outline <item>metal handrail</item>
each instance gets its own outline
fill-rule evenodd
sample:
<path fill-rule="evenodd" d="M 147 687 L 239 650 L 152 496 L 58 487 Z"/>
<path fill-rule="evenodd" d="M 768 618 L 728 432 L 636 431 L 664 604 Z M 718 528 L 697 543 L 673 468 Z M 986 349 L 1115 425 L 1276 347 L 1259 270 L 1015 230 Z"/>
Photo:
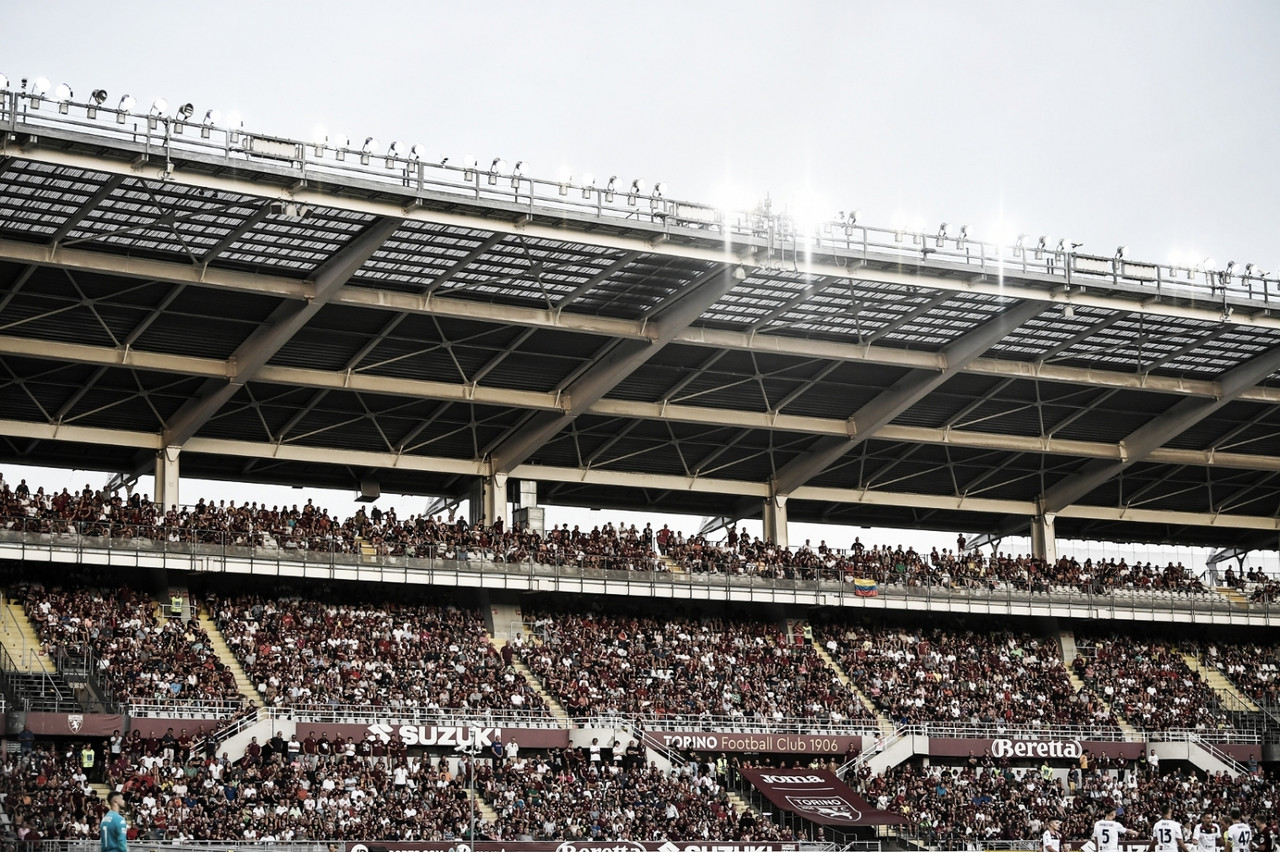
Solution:
<path fill-rule="evenodd" d="M 367 152 L 335 144 L 284 139 L 235 127 L 219 127 L 167 116 L 140 115 L 83 102 L 58 103 L 27 91 L 0 93 L 0 123 L 11 133 L 84 137 L 137 151 L 138 167 L 169 178 L 176 163 L 265 163 L 300 180 L 338 178 L 408 199 L 474 204 L 571 219 L 624 221 L 636 228 L 714 239 L 734 238 L 768 247 L 781 257 L 820 254 L 900 262 L 905 258 L 927 266 L 973 268 L 989 274 L 1018 275 L 1085 284 L 1091 289 L 1140 289 L 1225 304 L 1230 300 L 1268 304 L 1280 295 L 1280 281 L 1253 267 L 1216 269 L 1137 261 L 1129 258 L 1080 254 L 1064 245 L 1028 244 L 1022 237 L 1012 246 L 978 241 L 962 231 L 927 233 L 899 228 L 873 228 L 849 218 L 809 225 L 764 204 L 750 211 L 729 211 L 710 205 L 670 198 L 662 189 L 631 188 L 611 182 L 606 186 L 534 178 L 497 164 L 429 162 L 405 152 Z"/>

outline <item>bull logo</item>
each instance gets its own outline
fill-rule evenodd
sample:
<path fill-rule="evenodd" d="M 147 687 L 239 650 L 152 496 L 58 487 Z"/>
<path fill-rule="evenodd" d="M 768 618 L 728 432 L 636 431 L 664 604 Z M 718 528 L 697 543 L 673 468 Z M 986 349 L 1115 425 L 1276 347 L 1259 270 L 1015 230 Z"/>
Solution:
<path fill-rule="evenodd" d="M 67 718 L 69 728 L 72 733 L 78 733 L 82 729 L 84 722 L 84 714 L 70 714 Z"/>

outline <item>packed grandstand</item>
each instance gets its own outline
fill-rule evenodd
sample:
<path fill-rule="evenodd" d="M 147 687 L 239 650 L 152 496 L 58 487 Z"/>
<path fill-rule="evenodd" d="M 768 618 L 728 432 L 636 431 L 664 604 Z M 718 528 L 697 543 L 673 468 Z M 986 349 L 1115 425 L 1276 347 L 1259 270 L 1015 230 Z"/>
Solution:
<path fill-rule="evenodd" d="M 1164 625 L 1050 624 L 969 616 L 937 618 L 816 610 L 797 614 L 726 604 L 656 606 L 633 600 L 527 594 L 514 608 L 520 623 L 506 626 L 471 593 L 367 583 L 295 583 L 209 574 L 185 576 L 175 601 L 146 571 L 8 564 L 3 597 L 24 615 L 52 672 L 87 672 L 76 700 L 133 718 L 133 730 L 86 735 L 11 732 L 0 781 L 7 815 L 18 841 L 94 838 L 109 788 L 127 793 L 132 837 L 158 841 L 459 841 L 470 838 L 475 795 L 475 838 L 494 841 L 719 840 L 772 843 L 869 837 L 783 816 L 754 794 L 742 771 L 754 766 L 810 766 L 835 772 L 874 809 L 902 821 L 885 840 L 953 848 L 1035 839 L 1057 817 L 1068 836 L 1084 838 L 1102 808 L 1119 805 L 1130 830 L 1144 837 L 1166 803 L 1188 820 L 1205 810 L 1273 815 L 1277 784 L 1264 758 L 1280 708 L 1280 646 L 1222 629 L 1195 636 Z M 343 519 L 315 505 L 276 507 L 207 501 L 162 510 L 143 497 L 85 490 L 53 494 L 24 482 L 0 484 L 0 516 L 9 535 L 195 542 L 233 541 L 236 547 L 406 551 L 498 565 L 511 560 L 557 560 L 605 571 L 748 571 L 783 579 L 791 572 L 867 577 L 886 584 L 1007 584 L 1024 594 L 1084 583 L 1103 593 L 1215 595 L 1183 566 L 1079 562 L 1064 554 L 1053 566 L 1024 556 L 899 548 L 782 548 L 732 532 L 716 542 L 663 528 L 515 530 L 374 510 Z M 469 752 L 406 740 L 395 726 L 384 740 L 367 722 L 376 718 L 502 730 L 607 733 L 605 740 L 487 746 Z M 716 748 L 724 743 L 661 734 L 699 731 L 824 735 L 846 747 L 825 753 Z M 1206 742 L 1239 771 L 1206 771 L 1192 760 L 1155 759 L 1159 743 Z M 951 751 L 877 763 L 895 741 L 916 731 L 953 740 Z M 56 673 L 40 683 L 6 680 L 5 701 L 37 712 Z M 1069 740 L 1098 748 L 1017 755 L 992 747 L 1008 740 Z M 1230 586 L 1257 595 L 1267 578 L 1248 570 Z M 150 717 L 180 724 L 179 731 L 140 724 Z"/>

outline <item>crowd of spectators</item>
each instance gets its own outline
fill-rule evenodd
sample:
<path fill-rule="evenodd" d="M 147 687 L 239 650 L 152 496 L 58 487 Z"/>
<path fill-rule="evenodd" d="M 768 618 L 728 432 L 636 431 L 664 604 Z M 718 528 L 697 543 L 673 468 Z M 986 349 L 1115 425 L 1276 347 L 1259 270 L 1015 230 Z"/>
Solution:
<path fill-rule="evenodd" d="M 1191 651 L 1201 658 L 1203 663 L 1215 667 L 1233 684 L 1257 704 L 1274 712 L 1280 709 L 1280 645 L 1236 642 L 1208 642 L 1191 646 Z"/>
<path fill-rule="evenodd" d="M 654 550 L 653 529 L 607 524 L 586 531 L 566 524 L 540 533 L 526 529 L 509 529 L 500 521 L 492 525 L 472 525 L 454 517 L 414 515 L 401 519 L 395 509 L 361 509 L 345 520 L 308 500 L 303 506 L 270 506 L 248 502 L 199 500 L 194 506 L 160 508 L 143 493 L 124 496 L 91 488 L 50 494 L 39 487 L 33 492 L 23 479 L 16 487 L 0 482 L 0 527 L 47 534 L 79 534 L 87 537 L 235 547 L 267 548 L 299 553 L 369 554 L 386 557 L 419 557 L 578 566 L 584 568 L 652 571 L 665 569 Z"/>
<path fill-rule="evenodd" d="M 1228 775 L 1204 775 L 1179 769 L 1164 771 L 1099 755 L 1083 768 L 1011 767 L 1007 759 L 993 760 L 988 754 L 959 765 L 905 763 L 874 777 L 860 779 L 859 786 L 873 805 L 905 816 L 908 833 L 935 847 L 954 849 L 970 848 L 985 841 L 1038 840 L 1049 819 L 1062 819 L 1061 834 L 1067 839 L 1084 839 L 1109 807 L 1118 808 L 1122 823 L 1136 839 L 1148 839 L 1164 805 L 1170 807 L 1176 820 L 1189 825 L 1207 810 L 1225 822 L 1232 808 L 1240 808 L 1245 815 L 1265 817 L 1274 826 L 1279 785 L 1275 779 L 1249 773 L 1232 780 Z"/>
<path fill-rule="evenodd" d="M 127 741 L 106 766 L 106 784 L 123 792 L 129 804 L 129 839 L 142 842 L 407 840 L 452 841 L 469 835 L 472 813 L 468 790 L 473 787 L 497 815 L 495 822 L 477 814 L 476 837 L 494 840 L 722 840 L 789 839 L 789 833 L 749 812 L 739 812 L 729 800 L 722 777 L 697 772 L 665 773 L 639 759 L 599 759 L 588 750 L 571 748 L 493 759 L 441 755 L 351 756 L 336 751 L 324 758 L 306 759 L 281 742 L 251 751 L 238 760 L 181 750 L 174 754 L 130 745 Z M 79 766 L 76 748 L 41 744 L 21 755 L 8 754 L 0 766 L 0 792 L 5 793 L 5 806 L 25 840 L 94 838 L 106 807 Z"/>
<path fill-rule="evenodd" d="M 212 598 L 209 604 L 218 628 L 267 705 L 303 709 L 324 709 L 350 705 L 433 711 L 497 712 L 541 716 L 547 715 L 540 696 L 502 653 L 493 646 L 479 611 L 451 606 L 380 599 L 355 600 L 339 591 L 325 596 L 309 591 L 306 596 L 265 597 L 250 595 Z"/>
<path fill-rule="evenodd" d="M 631 616 L 594 612 L 526 610 L 524 618 L 533 624 L 535 639 L 518 651 L 529 666 L 572 717 L 607 716 L 704 722 L 713 719 L 732 726 L 765 726 L 802 718 L 809 726 L 840 727 L 871 718 L 868 710 L 809 645 L 798 644 L 777 624 L 743 619 Z"/>
<path fill-rule="evenodd" d="M 604 524 L 588 530 L 566 524 L 541 532 L 507 528 L 502 521 L 472 525 L 452 516 L 398 515 L 395 509 L 363 508 L 345 519 L 308 501 L 303 505 L 277 506 L 248 502 L 199 500 L 194 506 L 157 507 L 145 494 L 119 495 L 91 488 L 47 494 L 42 487 L 31 490 L 24 480 L 15 486 L 0 482 L 0 527 L 46 533 L 79 533 L 83 536 L 269 549 L 282 552 L 439 558 L 636 571 L 676 570 L 790 580 L 872 580 L 885 587 L 1098 594 L 1157 591 L 1191 595 L 1207 593 L 1203 581 L 1180 563 L 1159 564 L 1121 559 L 1080 560 L 1066 555 L 1051 563 L 1026 555 L 987 554 L 958 540 L 956 548 L 934 548 L 926 553 L 909 546 L 865 545 L 857 538 L 847 550 L 809 542 L 789 549 L 730 528 L 721 542 L 664 527 Z M 1280 600 L 1280 584 L 1258 570 L 1251 597 L 1258 601 Z"/>
<path fill-rule="evenodd" d="M 196 619 L 161 615 L 161 607 L 149 595 L 126 586 L 102 588 L 77 583 L 68 588 L 24 582 L 9 592 L 20 601 L 42 644 L 41 652 L 58 661 L 84 661 L 115 702 L 132 705 L 199 704 L 232 712 L 244 704 L 233 674 L 211 647 L 209 637 Z"/>
<path fill-rule="evenodd" d="M 1183 729 L 1203 732 L 1227 730 L 1232 726 L 1213 689 L 1191 669 L 1173 644 L 1155 639 L 1146 640 L 1130 635 L 1103 634 L 1093 635 L 1077 632 L 1075 639 L 1079 653 L 1073 664 L 1077 674 L 1133 726 L 1148 731 Z"/>
<path fill-rule="evenodd" d="M 1181 562 L 1160 566 L 1150 562 L 1129 564 L 1125 559 L 1098 560 L 1063 557 L 1050 564 L 1032 556 L 998 553 L 988 556 L 973 548 L 965 548 L 961 538 L 956 549 L 934 547 L 927 555 L 911 547 L 880 545 L 864 546 L 858 538 L 846 552 L 828 546 L 824 540 L 815 548 L 810 541 L 792 550 L 730 529 L 724 542 L 713 542 L 701 534 L 686 538 L 680 532 L 675 535 L 667 553 L 683 569 L 697 573 L 747 574 L 771 579 L 851 581 L 860 578 L 874 580 L 878 586 L 925 587 L 995 591 L 998 587 L 1033 593 L 1072 591 L 1090 594 L 1109 594 L 1118 591 L 1163 591 L 1200 595 L 1208 590 Z"/>
<path fill-rule="evenodd" d="M 1077 694 L 1054 641 L 1011 630 L 995 631 L 905 628 L 877 625 L 829 623 L 821 630 L 821 639 L 854 683 L 893 720 L 900 724 L 940 723 L 958 726 L 975 725 L 1044 728 L 1063 726 L 1086 728 L 1101 738 L 1118 731 L 1112 713 L 1086 689 Z"/>

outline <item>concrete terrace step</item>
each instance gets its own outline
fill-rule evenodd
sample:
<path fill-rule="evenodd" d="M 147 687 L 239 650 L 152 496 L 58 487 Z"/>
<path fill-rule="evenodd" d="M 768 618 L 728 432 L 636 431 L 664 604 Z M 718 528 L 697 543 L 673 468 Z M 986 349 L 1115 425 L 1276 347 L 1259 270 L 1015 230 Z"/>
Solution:
<path fill-rule="evenodd" d="M 200 625 L 210 638 L 210 646 L 222 662 L 229 667 L 234 677 L 237 687 L 241 694 L 246 696 L 256 707 L 262 707 L 265 703 L 259 694 L 255 685 L 245 672 L 240 662 L 227 644 L 212 618 L 206 612 L 200 612 L 197 618 Z"/>
<path fill-rule="evenodd" d="M 512 665 L 524 678 L 531 687 L 542 699 L 557 722 L 567 727 L 572 727 L 569 715 L 556 698 L 548 692 L 540 680 L 524 662 L 518 657 L 513 657 Z M 507 640 L 491 639 L 494 648 L 500 652 L 503 646 L 507 644 Z M 525 645 L 530 644 L 533 640 L 532 634 L 528 633 L 526 628 Z"/>
<path fill-rule="evenodd" d="M 36 672 L 51 673 L 55 670 L 55 666 L 42 651 L 42 644 L 31 622 L 21 604 L 7 600 L 4 605 L 5 612 L 0 613 L 0 640 L 19 672 Z"/>
<path fill-rule="evenodd" d="M 1116 720 L 1118 726 L 1125 734 L 1128 739 L 1133 740 L 1141 738 L 1137 729 L 1133 726 L 1120 714 L 1114 708 L 1111 704 L 1104 699 L 1102 695 L 1093 693 L 1098 701 L 1109 711 Z M 1066 672 L 1074 691 L 1078 694 L 1087 688 L 1085 682 L 1068 666 Z"/>
<path fill-rule="evenodd" d="M 841 684 L 854 693 L 862 704 L 876 718 L 877 725 L 883 735 L 891 734 L 895 729 L 893 722 L 883 713 L 876 706 L 871 700 L 851 679 L 837 660 L 831 656 L 827 649 L 818 642 L 815 635 L 814 651 L 817 655 L 835 673 Z M 789 621 L 787 625 L 788 636 L 793 636 L 796 625 L 795 621 Z"/>
<path fill-rule="evenodd" d="M 1240 607 L 1249 607 L 1250 603 L 1249 599 L 1240 591 L 1234 588 L 1226 587 L 1218 587 L 1214 589 L 1218 594 L 1224 597 L 1233 604 Z"/>
<path fill-rule="evenodd" d="M 1182 652 L 1181 656 L 1191 670 L 1199 674 L 1204 681 L 1224 700 L 1224 704 L 1228 706 L 1242 706 L 1250 712 L 1260 712 L 1260 707 L 1241 691 L 1219 670 L 1214 666 L 1202 664 L 1195 655 Z"/>

